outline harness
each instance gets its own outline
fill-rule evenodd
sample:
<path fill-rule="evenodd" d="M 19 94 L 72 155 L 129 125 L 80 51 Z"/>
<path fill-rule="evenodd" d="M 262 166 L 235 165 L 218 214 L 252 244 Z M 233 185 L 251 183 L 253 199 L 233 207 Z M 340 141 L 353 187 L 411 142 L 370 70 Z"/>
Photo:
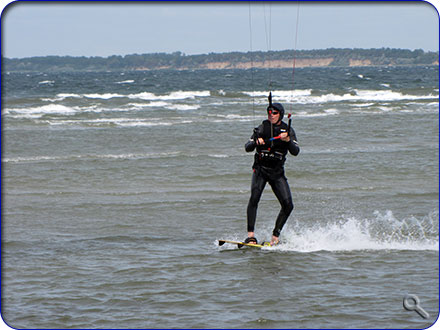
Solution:
<path fill-rule="evenodd" d="M 285 158 L 284 154 L 278 151 L 275 151 L 273 152 L 269 150 L 261 150 L 258 154 L 257 152 L 259 160 L 278 161 L 284 161 L 285 159 Z"/>

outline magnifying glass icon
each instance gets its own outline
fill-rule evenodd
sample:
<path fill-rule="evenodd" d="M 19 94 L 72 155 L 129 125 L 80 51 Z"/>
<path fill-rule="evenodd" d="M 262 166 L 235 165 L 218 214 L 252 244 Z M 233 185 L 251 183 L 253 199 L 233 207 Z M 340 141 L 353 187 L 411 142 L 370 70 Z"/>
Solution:
<path fill-rule="evenodd" d="M 404 297 L 403 302 L 403 306 L 406 310 L 411 311 L 416 311 L 421 317 L 426 319 L 429 318 L 429 314 L 420 306 L 420 301 L 418 297 L 415 295 L 409 294 Z"/>

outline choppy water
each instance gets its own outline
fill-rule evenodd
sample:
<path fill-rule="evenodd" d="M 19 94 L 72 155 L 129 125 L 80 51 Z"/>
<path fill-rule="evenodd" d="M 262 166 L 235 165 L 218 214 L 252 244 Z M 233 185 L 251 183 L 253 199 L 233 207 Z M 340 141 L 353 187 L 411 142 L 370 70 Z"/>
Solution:
<path fill-rule="evenodd" d="M 438 294 L 439 144 L 438 67 L 414 67 L 406 68 L 332 68 L 296 69 L 295 88 L 292 92 L 291 70 L 171 71 L 113 73 L 7 73 L 3 74 L 2 111 L 2 316 L 10 326 L 22 328 L 423 328 L 436 321 L 439 303 Z M 293 122 L 301 147 L 300 156 L 287 159 L 286 170 L 296 207 L 283 232 L 281 245 L 271 250 L 256 251 L 216 245 L 217 239 L 243 239 L 246 235 L 246 208 L 249 192 L 253 155 L 244 152 L 244 143 L 265 116 L 268 76 L 273 78 L 274 99 L 293 112 Z M 269 187 L 265 188 L 257 219 L 257 238 L 269 239 L 279 207 Z M 430 316 L 429 320 L 402 308 L 403 296 L 415 293 Z"/>

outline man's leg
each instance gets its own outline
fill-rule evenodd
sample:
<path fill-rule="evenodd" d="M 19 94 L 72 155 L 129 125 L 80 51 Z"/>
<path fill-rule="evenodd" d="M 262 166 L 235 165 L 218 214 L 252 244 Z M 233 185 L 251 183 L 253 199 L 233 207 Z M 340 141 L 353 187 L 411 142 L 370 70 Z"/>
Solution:
<path fill-rule="evenodd" d="M 271 182 L 271 186 L 273 191 L 281 205 L 281 209 L 276 220 L 275 226 L 271 242 L 272 245 L 278 243 L 278 239 L 280 235 L 282 229 L 292 211 L 294 207 L 289 186 L 287 180 L 284 175 Z"/>
<path fill-rule="evenodd" d="M 251 191 L 251 195 L 248 203 L 247 212 L 247 223 L 248 237 L 254 237 L 254 233 L 258 204 L 260 200 L 262 194 L 267 181 L 266 181 L 262 175 L 257 172 L 259 171 L 254 171 L 252 178 Z"/>

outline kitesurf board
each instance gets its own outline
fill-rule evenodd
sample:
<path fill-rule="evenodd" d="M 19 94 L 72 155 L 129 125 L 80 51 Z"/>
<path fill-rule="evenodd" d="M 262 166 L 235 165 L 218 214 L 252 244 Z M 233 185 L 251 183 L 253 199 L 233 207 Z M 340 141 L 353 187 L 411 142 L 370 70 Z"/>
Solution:
<path fill-rule="evenodd" d="M 228 240 L 219 240 L 218 242 L 220 247 L 221 246 L 225 244 L 225 243 L 234 244 L 238 246 L 238 248 L 242 248 L 244 246 L 252 247 L 257 248 L 269 247 L 271 246 L 269 242 L 265 242 L 262 244 L 253 244 L 241 242 Z"/>

